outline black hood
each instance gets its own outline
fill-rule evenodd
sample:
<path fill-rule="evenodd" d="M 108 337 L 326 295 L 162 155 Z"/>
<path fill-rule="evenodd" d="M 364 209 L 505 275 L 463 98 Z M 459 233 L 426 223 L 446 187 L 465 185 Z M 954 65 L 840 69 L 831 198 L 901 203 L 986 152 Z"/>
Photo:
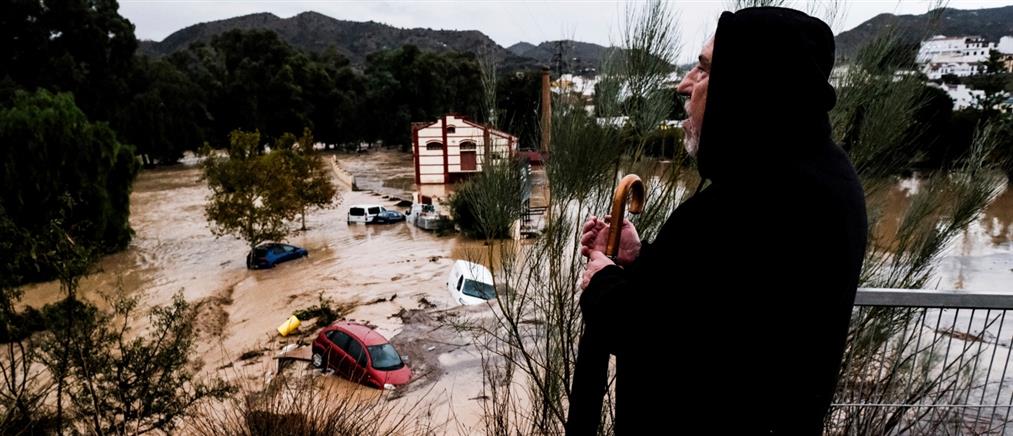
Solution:
<path fill-rule="evenodd" d="M 715 36 L 707 99 L 698 154 L 698 165 L 701 176 L 715 183 L 738 181 L 755 181 L 754 177 L 794 166 L 810 152 L 833 145 L 828 113 L 836 101 L 835 91 L 828 81 L 835 58 L 835 46 L 832 31 L 824 22 L 795 10 L 771 7 L 744 9 L 734 13 L 726 12 L 721 15 Z"/>

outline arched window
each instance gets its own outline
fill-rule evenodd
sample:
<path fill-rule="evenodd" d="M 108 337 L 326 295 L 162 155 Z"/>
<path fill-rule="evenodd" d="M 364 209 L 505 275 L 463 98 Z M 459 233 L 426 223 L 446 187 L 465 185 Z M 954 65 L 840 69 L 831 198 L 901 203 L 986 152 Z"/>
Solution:
<path fill-rule="evenodd" d="M 432 150 L 439 151 L 443 150 L 443 145 L 442 143 L 437 141 L 432 141 L 434 142 L 428 142 L 426 145 L 426 150 Z"/>
<path fill-rule="evenodd" d="M 456 127 L 451 125 L 448 125 L 446 128 L 446 132 L 449 134 L 454 134 L 456 131 Z"/>
<path fill-rule="evenodd" d="M 464 141 L 460 143 L 460 149 L 463 150 L 476 150 L 477 146 L 475 142 L 471 141 Z"/>

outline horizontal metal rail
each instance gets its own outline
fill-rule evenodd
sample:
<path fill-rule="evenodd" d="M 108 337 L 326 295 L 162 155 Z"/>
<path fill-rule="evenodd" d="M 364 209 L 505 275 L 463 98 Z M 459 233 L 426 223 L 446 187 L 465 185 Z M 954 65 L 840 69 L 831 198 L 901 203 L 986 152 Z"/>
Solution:
<path fill-rule="evenodd" d="M 856 294 L 855 306 L 898 307 L 933 308 L 986 309 L 1013 309 L 1013 288 L 1010 294 L 956 290 L 921 290 L 870 288 L 860 288 Z"/>
<path fill-rule="evenodd" d="M 1013 404 L 1013 369 L 1010 364 L 1013 351 L 1013 288 L 1010 294 L 956 290 L 917 290 L 864 288 L 857 291 L 847 347 L 833 404 L 826 423 L 826 434 L 1013 434 L 1010 415 Z"/>

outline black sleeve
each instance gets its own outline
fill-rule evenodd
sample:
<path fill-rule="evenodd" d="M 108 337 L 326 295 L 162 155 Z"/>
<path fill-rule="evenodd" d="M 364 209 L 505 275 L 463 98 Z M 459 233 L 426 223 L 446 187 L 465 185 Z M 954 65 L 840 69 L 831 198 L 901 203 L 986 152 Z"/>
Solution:
<path fill-rule="evenodd" d="M 665 279 L 670 274 L 675 255 L 681 251 L 675 247 L 684 246 L 692 251 L 693 235 L 679 229 L 696 220 L 700 202 L 706 195 L 698 194 L 680 206 L 668 219 L 652 243 L 643 242 L 637 259 L 630 265 L 624 268 L 612 265 L 602 269 L 594 275 L 580 297 L 580 306 L 584 322 L 589 325 L 620 322 L 633 322 L 645 312 L 650 312 L 651 308 L 642 304 L 643 293 L 647 292 L 656 293 L 662 285 L 667 288 L 673 283 Z M 605 338 L 613 347 L 626 342 L 609 338 Z M 613 333 L 619 329 L 604 328 L 599 331 Z M 613 354 L 620 350 L 610 349 Z"/>
<path fill-rule="evenodd" d="M 610 265 L 596 273 L 592 278 L 588 286 L 583 292 L 580 298 L 580 305 L 583 316 L 585 322 L 593 324 L 602 322 L 616 315 L 617 304 L 622 300 L 627 283 L 626 273 L 620 266 Z"/>
<path fill-rule="evenodd" d="M 614 265 L 607 266 L 595 274 L 581 295 L 579 301 L 584 322 L 590 325 L 601 325 L 611 322 L 626 322 L 632 320 L 634 316 L 635 295 L 640 281 L 636 278 L 642 273 L 653 256 L 652 244 L 643 243 L 640 254 L 633 264 L 625 268 Z M 608 342 L 610 353 L 615 354 L 619 351 L 613 347 L 622 342 L 607 336 L 602 338 Z M 607 335 L 617 332 L 617 329 L 604 328 L 597 330 Z"/>

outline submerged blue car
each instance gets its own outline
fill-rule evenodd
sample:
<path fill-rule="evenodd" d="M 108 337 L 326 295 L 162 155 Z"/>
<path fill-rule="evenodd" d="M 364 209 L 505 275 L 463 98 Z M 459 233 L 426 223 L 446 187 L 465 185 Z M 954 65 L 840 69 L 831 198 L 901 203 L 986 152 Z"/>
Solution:
<path fill-rule="evenodd" d="M 277 264 L 285 261 L 292 260 L 307 256 L 308 252 L 306 249 L 291 245 L 279 243 L 264 243 L 251 250 L 247 257 L 247 266 L 249 269 L 272 268 Z"/>
<path fill-rule="evenodd" d="M 405 215 L 399 212 L 390 210 L 383 209 L 380 213 L 375 216 L 372 222 L 384 224 L 405 221 L 406 219 Z"/>

